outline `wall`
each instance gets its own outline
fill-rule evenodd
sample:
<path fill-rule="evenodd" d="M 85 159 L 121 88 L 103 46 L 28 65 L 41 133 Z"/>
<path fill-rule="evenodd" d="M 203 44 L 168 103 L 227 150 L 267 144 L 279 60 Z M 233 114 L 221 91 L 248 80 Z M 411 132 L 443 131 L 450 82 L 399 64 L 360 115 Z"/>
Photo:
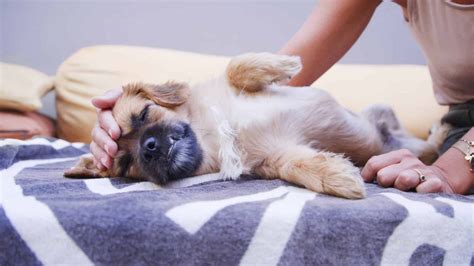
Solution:
<path fill-rule="evenodd" d="M 232 55 L 249 51 L 276 51 L 286 42 L 302 23 L 317 1 L 288 0 L 284 1 L 232 1 L 228 0 L 214 1 L 193 0 L 183 1 L 153 1 L 137 0 L 122 1 L 100 0 L 91 1 L 51 0 L 0 0 L 0 61 L 27 65 L 53 75 L 62 61 L 79 48 L 90 45 L 101 44 L 123 44 L 170 48 L 205 53 L 224 55 Z M 401 10 L 398 6 L 388 1 L 384 1 L 377 10 L 369 26 L 353 48 L 342 59 L 341 63 L 382 64 L 425 64 L 423 56 L 414 42 L 402 17 Z M 42 111 L 54 115 L 52 102 L 54 97 L 50 94 L 45 100 L 46 108 Z"/>

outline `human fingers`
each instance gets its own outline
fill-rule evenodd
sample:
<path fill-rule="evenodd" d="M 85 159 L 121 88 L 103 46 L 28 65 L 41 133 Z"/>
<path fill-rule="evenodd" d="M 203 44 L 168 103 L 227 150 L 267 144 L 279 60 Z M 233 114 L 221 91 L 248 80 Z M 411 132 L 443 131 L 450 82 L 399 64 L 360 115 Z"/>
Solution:
<path fill-rule="evenodd" d="M 419 193 L 428 193 L 445 192 L 449 192 L 442 180 L 436 177 L 428 177 L 428 179 L 427 180 L 416 187 L 416 191 Z"/>
<path fill-rule="evenodd" d="M 413 156 L 411 152 L 405 149 L 394 151 L 388 153 L 375 156 L 370 158 L 364 167 L 361 172 L 361 176 L 362 176 L 365 182 L 372 182 L 376 177 L 378 172 L 382 169 L 388 166 L 400 163 L 403 160 L 401 159 Z"/>
<path fill-rule="evenodd" d="M 105 168 L 110 168 L 112 165 L 112 159 L 108 156 L 106 152 L 99 147 L 95 142 L 92 142 L 90 145 L 90 150 L 93 155 L 99 163 L 96 165 L 99 169 L 103 170 L 105 166 Z"/>
<path fill-rule="evenodd" d="M 383 168 L 379 170 L 376 174 L 374 181 L 377 181 L 378 184 L 383 187 L 391 187 L 394 185 L 395 181 L 400 173 L 405 170 L 405 168 L 402 164 L 398 163 L 396 164 L 390 165 Z"/>
<path fill-rule="evenodd" d="M 89 147 L 90 152 L 93 156 L 93 163 L 99 170 L 103 170 L 108 169 L 101 163 L 100 163 L 99 159 L 94 156 L 99 156 L 101 155 L 97 153 L 95 143 L 93 146 L 92 141 Z"/>
<path fill-rule="evenodd" d="M 115 119 L 113 115 L 111 110 L 99 110 L 98 113 L 98 123 L 101 129 L 102 128 L 108 135 L 113 140 L 117 140 L 120 136 L 121 133 L 120 128 Z"/>
<path fill-rule="evenodd" d="M 414 188 L 415 188 L 422 182 L 421 177 L 421 170 L 408 169 L 399 173 L 394 183 L 394 187 L 400 190 L 404 191 L 408 191 Z M 416 172 L 420 170 L 420 173 Z"/>
<path fill-rule="evenodd" d="M 115 89 L 107 91 L 104 95 L 103 95 L 95 97 L 91 100 L 92 104 L 96 107 L 100 109 L 105 109 L 112 108 L 115 104 L 122 94 L 122 89 Z"/>
<path fill-rule="evenodd" d="M 93 129 L 92 133 L 92 137 L 93 141 L 94 142 L 111 157 L 114 157 L 116 154 L 118 149 L 118 145 L 100 126 L 96 125 Z"/>

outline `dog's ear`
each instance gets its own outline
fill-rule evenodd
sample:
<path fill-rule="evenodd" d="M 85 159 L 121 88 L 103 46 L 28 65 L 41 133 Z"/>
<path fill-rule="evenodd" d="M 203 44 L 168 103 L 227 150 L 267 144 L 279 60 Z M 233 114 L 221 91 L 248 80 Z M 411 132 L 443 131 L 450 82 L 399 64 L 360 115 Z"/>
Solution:
<path fill-rule="evenodd" d="M 175 107 L 181 105 L 186 102 L 188 98 L 190 93 L 190 89 L 187 83 L 180 83 L 171 81 L 164 84 L 158 85 L 147 85 L 147 96 L 152 100 L 159 105 L 166 107 Z"/>
<path fill-rule="evenodd" d="M 123 87 L 123 91 L 125 96 L 129 96 L 140 95 L 155 102 L 157 104 L 166 107 L 172 108 L 180 105 L 186 102 L 188 98 L 190 93 L 190 89 L 188 84 L 178 82 L 170 81 L 163 84 L 158 85 L 154 84 L 138 83 L 132 83 L 128 84 Z"/>
<path fill-rule="evenodd" d="M 109 172 L 101 170 L 94 164 L 92 155 L 91 154 L 87 154 L 87 155 L 82 156 L 78 162 L 75 166 L 67 170 L 64 174 L 65 177 L 76 178 L 94 178 L 107 177 Z"/>

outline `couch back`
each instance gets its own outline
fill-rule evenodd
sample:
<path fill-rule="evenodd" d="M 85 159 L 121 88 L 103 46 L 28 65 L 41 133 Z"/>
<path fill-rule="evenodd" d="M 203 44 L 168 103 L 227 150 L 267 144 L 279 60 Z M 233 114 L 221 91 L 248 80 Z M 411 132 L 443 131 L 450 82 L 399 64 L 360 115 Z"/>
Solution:
<path fill-rule="evenodd" d="M 163 83 L 169 80 L 185 81 L 191 84 L 206 80 L 223 72 L 229 59 L 228 57 L 206 55 L 165 49 L 127 46 L 94 46 L 81 49 L 65 61 L 58 70 L 55 80 L 58 116 L 58 136 L 71 141 L 90 142 L 90 133 L 96 117 L 96 112 L 89 100 L 94 96 L 101 95 L 109 88 L 117 88 L 129 82 Z M 327 90 L 346 107 L 357 112 L 369 104 L 384 103 L 393 107 L 404 125 L 414 134 L 420 137 L 426 137 L 432 123 L 439 120 L 445 109 L 437 105 L 432 92 L 430 76 L 426 67 L 413 65 L 336 65 L 313 85 Z"/>

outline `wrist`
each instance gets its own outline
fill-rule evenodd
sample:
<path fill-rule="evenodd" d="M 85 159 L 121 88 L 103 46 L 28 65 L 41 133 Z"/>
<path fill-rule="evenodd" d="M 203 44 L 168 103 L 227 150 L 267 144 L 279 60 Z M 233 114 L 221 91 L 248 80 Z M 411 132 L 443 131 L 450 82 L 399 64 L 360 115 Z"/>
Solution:
<path fill-rule="evenodd" d="M 458 151 L 451 148 L 439 159 L 435 162 L 432 166 L 439 176 L 445 180 L 454 193 L 461 194 L 466 194 L 470 190 L 473 185 L 474 173 L 470 171 L 470 166 L 464 161 L 460 160 L 464 158 L 457 158 L 456 162 L 462 165 L 457 165 L 452 162 L 453 157 L 464 157 L 461 155 L 458 156 Z M 445 160 L 448 155 L 450 160 Z"/>

